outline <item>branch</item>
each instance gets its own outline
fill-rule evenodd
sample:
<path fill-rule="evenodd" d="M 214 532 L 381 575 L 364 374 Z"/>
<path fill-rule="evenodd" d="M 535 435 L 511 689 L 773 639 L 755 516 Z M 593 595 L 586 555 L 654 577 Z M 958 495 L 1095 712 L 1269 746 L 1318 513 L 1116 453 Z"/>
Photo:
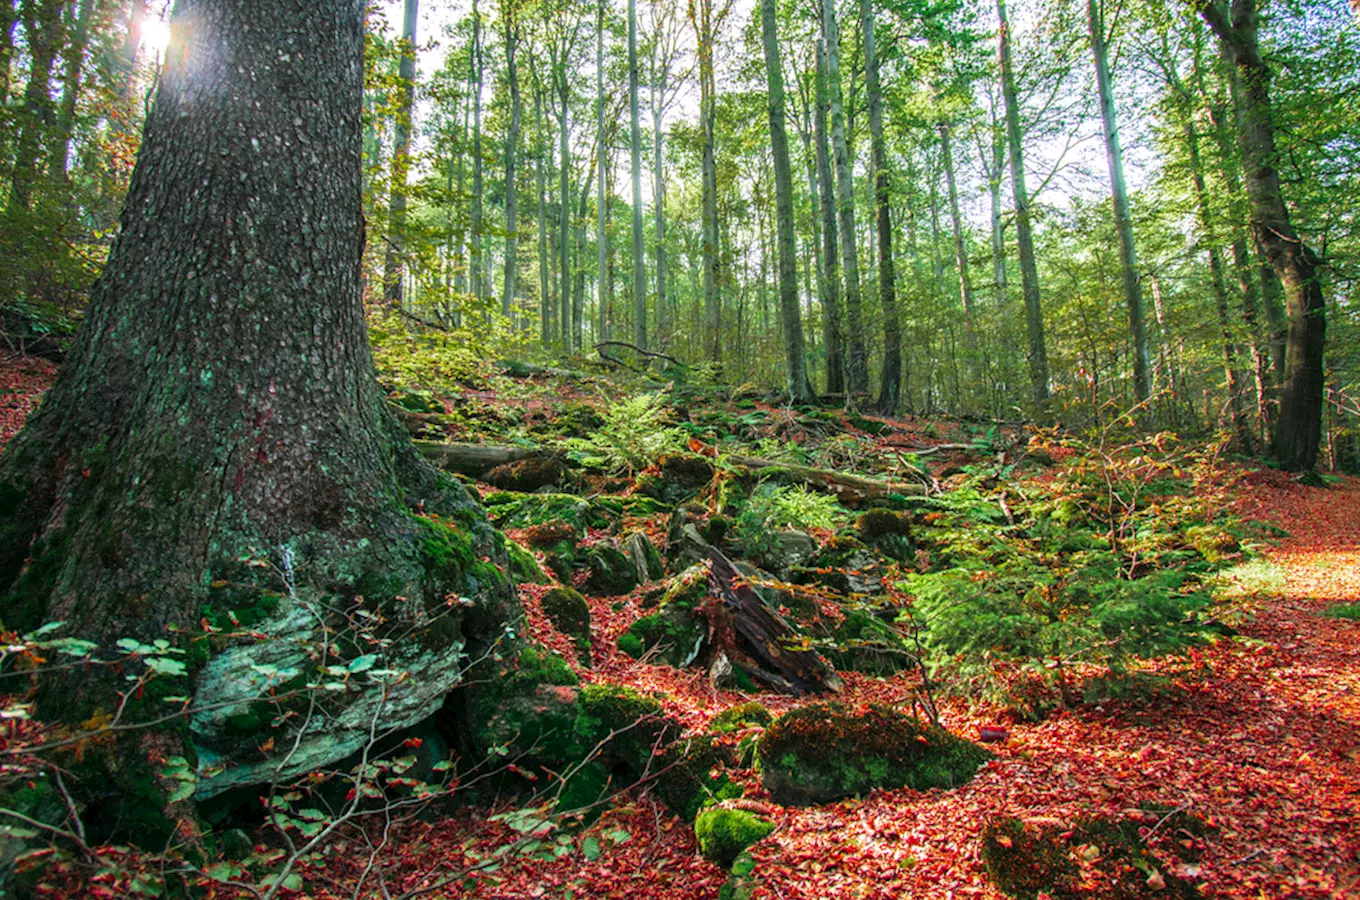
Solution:
<path fill-rule="evenodd" d="M 688 365 L 664 353 L 645 350 L 631 343 L 615 340 L 608 340 L 596 343 L 594 347 L 598 350 L 603 347 L 610 346 L 621 346 L 632 350 L 635 352 L 648 357 L 664 359 L 678 366 L 688 367 Z"/>

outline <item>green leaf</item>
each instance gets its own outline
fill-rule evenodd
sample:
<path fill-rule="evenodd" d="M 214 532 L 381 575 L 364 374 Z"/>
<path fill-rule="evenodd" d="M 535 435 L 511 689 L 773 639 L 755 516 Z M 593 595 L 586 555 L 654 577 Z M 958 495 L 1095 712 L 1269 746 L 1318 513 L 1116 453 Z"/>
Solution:
<path fill-rule="evenodd" d="M 347 668 L 351 674 L 355 674 L 363 672 L 373 668 L 379 657 L 375 654 L 366 654 L 355 658 L 349 664 Z"/>
<path fill-rule="evenodd" d="M 599 843 L 594 837 L 586 837 L 582 844 L 582 853 L 584 858 L 588 861 L 594 861 L 600 857 L 601 853 L 601 848 Z"/>

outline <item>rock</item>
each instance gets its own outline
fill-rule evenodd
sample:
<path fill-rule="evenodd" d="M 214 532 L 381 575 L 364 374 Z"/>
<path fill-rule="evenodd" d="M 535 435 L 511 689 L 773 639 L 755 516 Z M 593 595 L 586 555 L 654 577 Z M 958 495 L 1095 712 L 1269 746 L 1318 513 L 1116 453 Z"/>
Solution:
<path fill-rule="evenodd" d="M 671 579 L 656 611 L 633 622 L 619 638 L 619 649 L 638 660 L 652 654 L 659 660 L 676 667 L 688 666 L 698 656 L 707 633 L 707 624 L 697 617 L 695 610 L 709 595 L 709 582 L 705 566 L 696 564 Z"/>
<path fill-rule="evenodd" d="M 698 526 L 699 518 L 684 507 L 675 510 L 671 515 L 667 535 L 667 557 L 672 571 L 682 571 L 698 563 L 708 560 L 711 546 L 700 533 Z"/>
<path fill-rule="evenodd" d="M 795 709 L 778 718 L 767 730 L 758 751 L 763 782 L 776 802 L 786 805 L 813 805 L 865 794 L 876 788 L 952 788 L 970 779 L 991 754 L 974 744 L 884 706 L 874 705 L 861 709 L 838 703 L 817 703 Z"/>
<path fill-rule="evenodd" d="M 541 605 L 544 614 L 558 631 L 572 638 L 577 647 L 582 663 L 587 666 L 592 664 L 591 650 L 590 613 L 588 604 L 580 593 L 570 587 L 557 587 L 543 595 Z"/>
<path fill-rule="evenodd" d="M 613 596 L 627 593 L 639 584 L 637 572 L 632 561 L 618 546 L 611 542 L 606 542 L 589 547 L 585 552 L 585 561 L 589 571 L 587 586 L 591 593 Z"/>
<path fill-rule="evenodd" d="M 515 541 L 507 539 L 506 544 L 507 553 L 509 558 L 509 573 L 513 582 L 518 585 L 527 583 L 538 584 L 545 584 L 549 582 L 548 576 L 543 571 L 537 560 L 527 548 Z"/>
<path fill-rule="evenodd" d="M 626 536 L 622 542 L 623 551 L 633 565 L 638 583 L 645 583 L 664 577 L 664 564 L 658 551 L 643 532 L 635 531 Z"/>
<path fill-rule="evenodd" d="M 778 572 L 787 572 L 795 567 L 808 565 L 816 556 L 818 551 L 817 542 L 805 532 L 793 530 L 788 530 L 777 533 L 777 545 L 766 561 Z"/>
<path fill-rule="evenodd" d="M 775 829 L 775 824 L 750 812 L 737 809 L 713 808 L 700 813 L 695 821 L 695 832 L 700 851 L 705 857 L 725 868 L 730 868 L 736 860 L 747 848 L 769 836 Z"/>

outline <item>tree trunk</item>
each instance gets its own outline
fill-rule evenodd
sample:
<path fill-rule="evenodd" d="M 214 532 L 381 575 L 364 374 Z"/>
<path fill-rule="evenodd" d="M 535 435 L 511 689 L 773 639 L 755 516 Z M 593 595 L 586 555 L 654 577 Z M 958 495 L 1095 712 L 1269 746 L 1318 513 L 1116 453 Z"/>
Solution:
<path fill-rule="evenodd" d="M 566 355 L 580 348 L 579 338 L 580 328 L 573 311 L 571 283 L 570 226 L 570 206 L 571 198 L 569 181 L 571 161 L 569 142 L 569 86 L 566 72 L 559 69 L 557 74 L 560 106 L 559 125 L 559 214 L 560 268 L 559 281 L 561 294 L 560 303 L 562 349 Z"/>
<path fill-rule="evenodd" d="M 639 348 L 647 349 L 647 306 L 641 172 L 641 137 L 639 107 L 639 81 L 637 51 L 636 0 L 628 0 L 628 57 L 630 124 L 630 167 L 632 187 L 632 283 L 633 341 Z M 638 365 L 645 365 L 645 358 L 641 358 Z"/>
<path fill-rule="evenodd" d="M 482 309 L 487 296 L 485 281 L 485 265 L 483 257 L 483 172 L 481 119 L 482 115 L 483 57 L 478 0 L 472 0 L 472 52 L 471 57 L 473 100 L 472 185 L 471 208 L 471 250 L 470 269 L 471 292 L 478 310 Z"/>
<path fill-rule="evenodd" d="M 701 169 L 702 191 L 702 253 L 705 326 L 709 359 L 717 363 L 722 357 L 721 333 L 722 329 L 719 289 L 720 266 L 716 163 L 716 94 L 712 0 L 691 0 L 690 15 L 697 36 L 700 80 L 700 114 L 703 142 Z"/>
<path fill-rule="evenodd" d="M 70 36 L 65 46 L 65 66 L 61 107 L 57 119 L 57 126 L 53 134 L 51 148 L 48 152 L 49 166 L 49 177 L 55 182 L 65 184 L 68 180 L 67 173 L 77 105 L 81 92 L 86 53 L 89 44 L 90 24 L 96 0 L 80 0 Z M 7 90 L 0 93 L 0 97 L 7 96 Z"/>
<path fill-rule="evenodd" d="M 1126 189 L 1121 144 L 1117 125 L 1104 24 L 1098 0 L 1087 0 L 1089 38 L 1093 55 L 1110 178 L 1114 220 L 1120 248 L 1121 272 L 1130 325 L 1135 395 L 1139 403 L 1147 403 L 1151 394 L 1151 381 L 1143 306 L 1144 302 L 1136 251 L 1130 207 Z"/>
<path fill-rule="evenodd" d="M 1275 167 L 1276 151 L 1269 90 L 1270 71 L 1258 48 L 1257 12 L 1254 0 L 1233 0 L 1227 11 L 1215 2 L 1203 5 L 1201 12 L 1218 37 L 1233 66 L 1231 85 L 1236 113 L 1237 138 L 1242 156 L 1253 232 L 1284 290 L 1289 318 L 1285 374 L 1272 444 L 1272 453 L 1284 468 L 1291 471 L 1310 470 L 1316 463 L 1320 441 L 1324 389 L 1325 303 L 1315 255 L 1293 228 Z"/>
<path fill-rule="evenodd" d="M 176 824 L 148 825 L 161 801 L 148 751 L 182 752 L 186 738 L 227 765 L 197 782 L 200 798 L 228 785 L 284 779 L 345 757 L 378 731 L 407 727 L 432 714 L 461 677 L 465 659 L 487 654 L 515 607 L 509 583 L 483 558 L 504 559 L 479 507 L 452 481 L 423 462 L 385 406 L 369 352 L 359 285 L 364 234 L 361 181 L 362 1 L 294 0 L 263 5 L 261 0 L 179 0 L 175 36 L 145 132 L 116 244 L 91 294 L 86 318 L 52 390 L 0 458 L 0 584 L 6 627 L 23 631 L 53 620 L 105 649 L 124 637 L 169 641 L 187 650 L 195 712 L 160 744 L 148 730 L 89 744 L 77 796 L 101 798 L 84 819 L 107 827 L 136 805 L 137 841 L 163 846 Z M 242 736 L 226 734 L 219 723 L 270 697 L 264 681 L 251 683 L 248 664 L 297 659 L 308 632 L 337 625 L 328 611 L 361 604 L 387 618 L 393 641 L 379 653 L 379 666 L 404 670 L 409 679 L 328 696 L 324 710 Z M 45 683 L 38 714 L 73 724 L 115 704 L 123 675 L 97 665 Z M 272 592 L 278 607 L 252 626 L 255 638 L 205 635 L 201 620 L 260 603 Z M 125 711 L 128 725 L 164 713 L 151 691 Z M 450 593 L 478 598 L 468 611 L 446 605 Z M 260 755 L 275 735 L 288 757 Z M 109 808 L 110 787 L 127 805 Z"/>
<path fill-rule="evenodd" d="M 550 342 L 550 311 L 548 250 L 547 246 L 545 156 L 550 152 L 550 145 L 546 142 L 542 116 L 542 90 L 535 79 L 534 107 L 536 140 L 537 148 L 536 172 L 537 215 L 540 333 L 540 342 L 546 348 Z"/>
<path fill-rule="evenodd" d="M 596 71 L 597 141 L 600 147 L 597 157 L 598 192 L 597 203 L 597 271 L 596 288 L 598 332 L 599 339 L 608 340 L 610 336 L 607 319 L 608 261 L 608 247 L 607 222 L 608 200 L 606 178 L 606 128 L 604 78 L 604 64 L 605 0 L 597 2 Z"/>
<path fill-rule="evenodd" d="M 669 74 L 668 65 L 663 64 L 659 79 L 652 87 L 652 119 L 654 131 L 654 165 L 653 178 L 654 200 L 654 228 L 656 272 L 657 347 L 664 350 L 668 342 L 667 333 L 673 326 L 668 308 L 665 239 L 663 150 L 663 130 L 662 125 L 663 107 Z"/>
<path fill-rule="evenodd" d="M 418 14 L 418 0 L 405 0 L 399 73 L 398 100 L 394 128 L 394 144 L 384 264 L 384 300 L 396 309 L 402 308 L 406 256 L 405 239 L 407 208 L 407 183 L 410 164 L 410 142 L 414 109 L 415 66 Z"/>
<path fill-rule="evenodd" d="M 999 21 L 999 54 L 1016 220 L 1017 246 L 1021 272 L 1029 349 L 1028 358 L 1030 377 L 1034 399 L 1040 417 L 1046 417 L 1050 398 L 1049 377 L 1039 283 L 1030 221 L 1030 201 L 1026 185 L 1017 93 L 1010 51 L 1010 28 L 1004 0 L 997 0 Z"/>
<path fill-rule="evenodd" d="M 61 11 L 63 4 L 60 0 L 24 0 L 20 13 L 28 46 L 29 68 L 22 106 L 18 117 L 17 139 L 14 152 L 8 208 L 10 229 L 28 227 L 17 221 L 32 208 L 33 193 L 39 182 L 43 166 L 44 139 L 48 127 L 55 117 L 50 87 L 52 70 L 62 45 Z"/>
<path fill-rule="evenodd" d="M 869 112 L 878 248 L 878 280 L 880 307 L 884 325 L 884 356 L 878 405 L 880 412 L 891 415 L 899 407 L 902 378 L 901 337 L 896 292 L 892 229 L 890 184 L 884 135 L 879 63 L 875 48 L 873 0 L 860 0 L 863 50 L 866 70 L 866 83 Z"/>
<path fill-rule="evenodd" d="M 839 64 L 839 33 L 834 0 L 823 0 L 822 31 L 826 44 L 827 76 L 830 107 L 831 132 L 842 260 L 848 351 L 846 366 L 850 393 L 862 393 L 868 391 L 868 368 L 861 309 L 861 297 L 857 254 L 853 180 L 846 132 Z"/>
<path fill-rule="evenodd" d="M 841 314 L 840 288 L 839 247 L 830 157 L 828 120 L 829 110 L 829 96 L 826 85 L 825 40 L 819 37 L 816 46 L 816 108 L 814 120 L 817 170 L 820 182 L 820 191 L 822 254 L 825 276 L 822 298 L 826 360 L 826 392 L 834 394 L 844 394 L 846 366 L 844 355 L 845 340 Z"/>
<path fill-rule="evenodd" d="M 795 248 L 793 187 L 785 122 L 785 96 L 776 22 L 775 0 L 762 0 L 761 9 L 762 31 L 767 77 L 767 107 L 770 126 L 776 196 L 776 230 L 780 321 L 782 326 L 786 365 L 786 387 L 792 403 L 811 403 L 815 398 L 809 395 L 797 279 L 797 265 Z"/>
<path fill-rule="evenodd" d="M 505 143 L 505 196 L 506 238 L 501 310 L 504 317 L 510 318 L 513 313 L 518 269 L 517 230 L 517 148 L 521 125 L 521 99 L 516 60 L 519 39 L 518 28 L 512 3 L 502 7 L 502 15 L 506 20 L 506 66 L 511 105 L 511 117 Z"/>

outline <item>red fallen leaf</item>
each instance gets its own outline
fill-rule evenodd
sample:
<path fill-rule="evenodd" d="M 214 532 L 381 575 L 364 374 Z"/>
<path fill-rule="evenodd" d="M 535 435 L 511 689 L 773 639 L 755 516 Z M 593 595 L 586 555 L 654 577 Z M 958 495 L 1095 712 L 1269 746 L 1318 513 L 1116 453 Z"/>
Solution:
<path fill-rule="evenodd" d="M 999 742 L 1007 740 L 1009 736 L 1009 732 L 1004 728 L 988 726 L 981 726 L 979 730 L 979 740 L 983 742 Z"/>
<path fill-rule="evenodd" d="M 412 737 L 405 740 L 404 745 L 407 748 L 418 748 L 423 745 L 423 740 L 418 737 Z"/>

